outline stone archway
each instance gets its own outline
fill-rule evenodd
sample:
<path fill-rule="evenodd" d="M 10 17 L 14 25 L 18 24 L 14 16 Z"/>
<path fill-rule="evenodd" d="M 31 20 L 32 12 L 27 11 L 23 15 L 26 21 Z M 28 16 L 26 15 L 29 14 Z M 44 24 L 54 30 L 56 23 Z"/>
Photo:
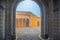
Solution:
<path fill-rule="evenodd" d="M 47 26 L 46 28 L 46 9 L 47 11 L 46 6 L 45 4 L 47 4 L 40 0 L 33 0 L 41 7 L 42 15 L 42 26 L 41 31 L 42 29 L 41 34 L 42 37 L 46 35 L 44 34 L 48 34 L 48 33 L 46 30 Z M 23 0 L 21 0 L 16 1 L 18 0 L 14 1 L 12 8 L 13 10 L 12 9 L 13 13 L 14 18 L 15 18 L 16 6 L 17 8 L 18 3 L 19 3 Z M 13 21 L 14 20 L 16 19 L 11 20 Z M 13 26 L 14 28 L 16 27 L 14 26 Z M 46 31 L 47 33 L 45 33 Z M 14 21 L 14 22 L 15 22 L 16 21 Z M 14 29 L 13 28 L 13 30 L 14 30 Z"/>
<path fill-rule="evenodd" d="M 5 18 L 5 40 L 14 40 L 16 36 L 15 33 L 15 23 L 16 11 L 16 7 L 19 2 L 23 0 L 7 0 L 2 3 L 3 4 L 4 2 L 5 7 L 4 5 L 5 9 L 5 15 L 6 13 Z M 41 7 L 42 15 L 42 21 L 41 34 L 42 38 L 46 33 L 45 33 L 46 31 L 48 35 L 48 32 L 46 30 L 47 26 L 46 28 L 46 12 L 47 8 L 46 10 L 46 5 L 45 1 L 41 0 L 33 0 Z"/>
<path fill-rule="evenodd" d="M 43 8 L 41 9 L 43 14 L 42 14 L 42 28 L 41 29 L 42 31 L 41 31 L 41 34 L 43 37 L 48 37 L 46 35 L 44 36 L 45 32 L 48 34 L 49 33 L 49 38 L 50 38 L 50 40 L 57 40 L 58 38 L 60 38 L 59 33 L 60 33 L 59 29 L 60 30 L 60 24 L 59 25 L 60 17 L 59 17 L 60 16 L 59 8 L 60 6 L 58 6 L 60 4 L 60 1 L 59 0 L 35 0 L 40 5 L 41 4 L 41 8 Z M 0 5 L 3 6 L 4 10 L 1 11 L 4 12 L 5 15 L 4 16 L 5 16 L 4 22 L 5 21 L 5 24 L 4 25 L 5 28 L 4 28 L 5 30 L 0 29 L 0 33 L 1 33 L 0 35 L 0 40 L 2 36 L 1 36 L 1 34 L 3 34 L 1 31 L 5 31 L 3 36 L 4 36 L 3 40 L 12 40 L 15 39 L 15 10 L 16 10 L 16 6 L 17 6 L 17 4 L 21 1 L 22 1 L 22 0 L 19 1 L 19 0 L 0 0 Z M 47 29 L 49 32 L 46 31 L 46 28 L 47 28 L 46 25 L 48 26 L 49 30 Z M 47 24 L 45 24 L 47 22 Z M 48 5 L 48 6 L 45 6 Z M 53 6 L 54 6 L 54 9 Z M 59 4 L 57 5 L 57 4 Z M 49 7 L 47 8 L 47 7 Z M 53 13 L 53 12 L 55 12 Z M 48 13 L 47 13 L 48 12 Z M 0 18 L 1 19 L 1 18 Z M 2 19 L 3 20 L 3 19 Z M 46 20 L 47 19 L 47 20 Z M 52 19 L 52 20 L 51 19 Z M 48 21 L 48 22 L 47 22 Z M 0 27 L 1 27 L 1 26 Z"/>

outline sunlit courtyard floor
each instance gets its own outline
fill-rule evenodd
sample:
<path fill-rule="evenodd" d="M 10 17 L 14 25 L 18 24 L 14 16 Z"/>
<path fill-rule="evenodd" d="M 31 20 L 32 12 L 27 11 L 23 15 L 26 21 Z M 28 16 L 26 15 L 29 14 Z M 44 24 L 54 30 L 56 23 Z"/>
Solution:
<path fill-rule="evenodd" d="M 39 34 L 40 36 L 41 33 L 41 28 L 39 27 L 22 27 L 20 28 L 16 28 L 16 40 L 40 40 Z"/>

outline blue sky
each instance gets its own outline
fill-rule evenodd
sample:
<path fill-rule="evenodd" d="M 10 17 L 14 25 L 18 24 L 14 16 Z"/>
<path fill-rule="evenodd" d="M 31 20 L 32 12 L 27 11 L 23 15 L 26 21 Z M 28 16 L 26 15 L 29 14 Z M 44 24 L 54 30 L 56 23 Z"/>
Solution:
<path fill-rule="evenodd" d="M 17 7 L 16 10 L 17 11 L 22 11 L 31 12 L 35 14 L 36 16 L 41 17 L 41 10 L 39 6 L 36 2 L 30 0 L 27 0 L 20 2 Z"/>

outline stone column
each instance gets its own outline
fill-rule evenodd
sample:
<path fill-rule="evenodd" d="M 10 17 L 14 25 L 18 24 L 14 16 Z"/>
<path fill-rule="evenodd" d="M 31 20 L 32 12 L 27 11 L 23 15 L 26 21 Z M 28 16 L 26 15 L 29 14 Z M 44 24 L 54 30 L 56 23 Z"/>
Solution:
<path fill-rule="evenodd" d="M 5 6 L 4 2 L 2 3 L 3 0 L 1 0 L 0 3 L 0 40 L 3 40 L 5 37 L 5 12 L 4 8 Z"/>
<path fill-rule="evenodd" d="M 53 27 L 54 29 L 53 22 L 53 16 L 54 18 L 53 9 L 53 0 L 49 0 L 49 8 L 48 19 L 48 24 L 49 36 L 49 40 L 53 40 Z"/>
<path fill-rule="evenodd" d="M 10 2 L 11 1 L 7 0 L 5 2 L 5 40 L 11 40 L 11 7 Z"/>
<path fill-rule="evenodd" d="M 57 0 L 56 3 L 55 7 L 56 5 L 56 12 L 57 16 L 58 20 L 57 18 L 58 22 L 57 24 L 58 24 L 57 30 L 58 29 L 57 33 L 58 37 L 57 35 L 58 39 L 59 40 L 60 40 L 60 0 Z"/>

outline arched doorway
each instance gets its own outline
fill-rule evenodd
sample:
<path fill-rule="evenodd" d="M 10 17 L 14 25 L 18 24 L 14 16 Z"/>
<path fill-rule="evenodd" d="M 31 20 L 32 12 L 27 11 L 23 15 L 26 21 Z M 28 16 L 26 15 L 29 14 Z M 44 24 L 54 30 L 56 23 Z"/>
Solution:
<path fill-rule="evenodd" d="M 6 19 L 5 19 L 5 34 L 6 34 L 6 38 L 8 38 L 8 36 L 11 36 L 11 35 L 15 37 L 15 10 L 16 10 L 16 5 L 15 4 L 18 4 L 20 1 L 22 1 L 22 0 L 7 0 L 5 1 L 5 0 L 1 0 L 0 2 L 1 2 L 2 6 L 4 6 L 5 9 L 5 14 L 7 14 L 7 15 L 5 15 L 5 17 Z M 43 30 L 41 31 L 42 33 L 40 34 L 45 35 L 46 33 L 45 32 L 47 31 L 45 29 L 46 28 L 46 25 L 45 24 L 46 22 L 45 21 L 46 21 L 46 15 L 45 15 L 46 14 L 46 10 L 48 11 L 45 7 L 46 7 L 46 6 L 48 3 L 47 4 L 45 4 L 45 1 L 48 1 L 48 0 L 35 0 L 40 5 L 41 4 L 41 8 L 42 8 L 41 10 L 42 10 L 43 16 L 42 16 L 42 19 L 44 19 L 44 20 L 42 20 L 42 28 L 41 29 Z M 51 10 L 49 10 L 49 15 L 50 13 L 53 13 L 53 6 L 52 6 L 53 5 L 53 0 L 51 0 L 49 1 L 49 9 L 51 9 Z M 52 33 L 53 36 L 53 33 L 52 32 L 54 32 L 52 31 L 52 32 L 50 31 L 51 33 L 49 35 Z M 49 36 L 51 38 L 52 36 Z M 9 32 L 8 34 L 7 32 Z M 50 27 L 51 30 L 51 27 Z M 50 16 L 49 16 L 50 17 Z M 52 28 L 53 29 L 53 28 Z M 45 32 L 44 31 L 45 31 Z M 55 37 L 54 38 L 55 38 Z"/>
<path fill-rule="evenodd" d="M 7 24 L 4 25 L 6 26 L 5 33 L 6 34 L 6 39 L 8 39 L 9 37 L 15 38 L 16 37 L 15 32 L 16 30 L 15 30 L 15 16 L 17 15 L 15 13 L 16 13 L 16 7 L 18 3 L 23 0 L 15 0 L 12 2 L 12 5 L 10 3 L 8 4 L 9 1 L 6 1 L 7 3 L 6 3 L 6 7 L 8 8 L 6 9 L 7 11 L 6 11 L 7 16 L 5 17 L 6 18 L 6 22 Z M 43 20 L 42 20 L 42 31 L 41 32 L 42 35 L 46 33 L 43 33 L 45 29 L 44 27 L 46 26 L 45 23 L 46 23 L 45 21 L 47 20 L 45 18 L 47 16 L 45 15 L 46 14 L 46 9 L 45 9 L 45 6 L 44 3 L 41 0 L 34 0 L 35 2 L 39 4 L 39 7 L 41 5 L 41 10 L 43 15 L 42 15 L 42 18 Z M 9 33 L 7 33 L 7 30 Z M 11 7 L 9 7 L 11 5 Z M 9 9 L 9 10 L 7 10 L 7 9 Z M 9 11 L 8 13 L 7 11 Z M 8 14 L 10 14 L 9 16 Z M 10 9 L 10 8 L 12 8 Z M 9 18 L 11 18 L 9 19 Z M 8 25 L 8 24 L 10 24 Z M 8 30 L 8 29 L 10 29 Z M 11 13 L 11 14 L 10 13 Z M 10 17 L 9 17 L 10 16 Z M 7 18 L 6 17 L 7 17 Z M 8 18 L 9 17 L 9 18 Z M 43 30 L 44 29 L 44 30 Z"/>
<path fill-rule="evenodd" d="M 25 1 L 21 1 L 18 5 L 16 9 L 16 19 L 21 19 L 23 20 L 19 20 L 17 24 L 16 22 L 16 39 L 19 40 L 32 40 L 30 39 L 35 40 L 39 40 L 39 38 L 40 40 L 39 35 L 41 35 L 41 26 L 38 26 L 37 23 L 39 20 L 39 25 L 42 25 L 40 24 L 41 20 L 41 11 L 40 7 L 35 1 L 31 0 L 23 0 Z M 25 37 L 24 38 L 24 36 L 25 36 Z M 27 38 L 27 36 L 28 36 L 28 37 Z"/>
<path fill-rule="evenodd" d="M 40 25 L 38 20 L 37 25 L 39 26 Z"/>
<path fill-rule="evenodd" d="M 41 5 L 42 16 L 41 17 L 42 17 L 42 28 L 41 29 L 42 29 L 41 34 L 42 34 L 42 36 L 46 34 L 45 32 L 43 33 L 43 31 L 46 31 L 45 28 L 44 28 L 46 25 L 45 24 L 46 24 L 46 19 L 45 18 L 46 18 L 46 14 L 45 13 L 46 13 L 45 6 L 44 3 L 38 0 L 38 1 L 37 0 L 32 0 L 35 1 L 36 3 L 38 3 L 39 6 Z M 21 1 L 18 2 L 18 1 L 16 1 L 16 5 L 14 6 L 14 10 L 16 10 L 15 8 L 16 8 L 17 4 Z M 44 30 L 43 30 L 44 29 Z"/>
<path fill-rule="evenodd" d="M 26 19 L 26 27 L 29 27 L 29 19 Z"/>
<path fill-rule="evenodd" d="M 41 15 L 42 19 L 42 25 L 41 32 L 42 36 L 41 34 L 42 37 L 47 33 L 43 32 L 47 30 L 45 30 L 46 28 L 45 29 L 46 24 L 45 26 L 46 22 L 45 19 L 46 21 L 45 17 L 46 19 L 46 13 L 45 4 L 42 2 L 44 1 L 34 0 L 37 4 L 38 3 L 39 6 L 41 6 L 41 10 L 42 14 L 41 13 L 42 17 Z M 13 13 L 15 13 L 17 4 L 23 0 L 19 0 L 14 2 L 15 3 L 13 7 L 15 8 L 12 10 L 14 10 Z M 14 15 L 15 17 L 15 14 Z M 13 20 L 14 20 L 14 19 L 13 18 Z M 44 30 L 43 31 L 43 29 L 44 29 Z M 14 31 L 14 33 L 15 33 L 15 32 Z"/>

